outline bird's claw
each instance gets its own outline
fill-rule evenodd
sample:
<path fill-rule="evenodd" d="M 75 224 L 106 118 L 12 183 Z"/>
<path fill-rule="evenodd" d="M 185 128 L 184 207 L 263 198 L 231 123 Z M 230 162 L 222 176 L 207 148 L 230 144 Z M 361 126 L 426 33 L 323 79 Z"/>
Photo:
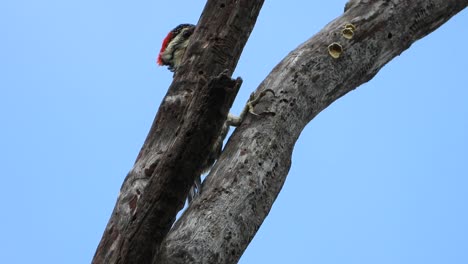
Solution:
<path fill-rule="evenodd" d="M 266 89 L 259 93 L 259 94 L 256 98 L 254 93 L 251 94 L 249 99 L 247 103 L 241 113 L 239 117 L 229 114 L 227 118 L 226 123 L 228 126 L 234 126 L 236 127 L 240 125 L 244 119 L 247 113 L 249 113 L 256 116 L 269 115 L 273 115 L 276 113 L 272 112 L 263 112 L 259 114 L 258 114 L 253 110 L 256 105 L 260 100 L 263 97 L 269 92 L 273 94 L 274 97 L 275 95 L 274 91 L 270 89 Z"/>
<path fill-rule="evenodd" d="M 253 115 L 258 116 L 267 114 L 271 114 L 273 112 L 264 112 L 260 114 L 255 113 L 253 109 L 257 105 L 261 98 L 262 98 L 269 92 L 274 96 L 272 97 L 276 97 L 275 92 L 271 89 L 266 89 L 262 91 L 261 91 L 257 97 L 256 95 L 256 98 L 254 93 L 251 94 L 246 106 L 249 113 Z"/>

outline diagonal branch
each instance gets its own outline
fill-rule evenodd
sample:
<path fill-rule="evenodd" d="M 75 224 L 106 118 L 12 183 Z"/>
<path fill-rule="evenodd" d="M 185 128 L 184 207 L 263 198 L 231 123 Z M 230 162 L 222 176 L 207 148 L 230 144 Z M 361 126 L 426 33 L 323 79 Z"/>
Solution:
<path fill-rule="evenodd" d="M 285 180 L 291 164 L 291 154 L 296 141 L 306 124 L 325 108 L 345 94 L 373 78 L 384 65 L 410 47 L 414 42 L 430 33 L 467 6 L 468 0 L 414 0 L 410 1 L 392 0 L 352 0 L 347 4 L 345 13 L 330 23 L 320 32 L 293 51 L 277 65 L 256 91 L 272 89 L 278 97 L 265 97 L 258 106 L 257 112 L 267 109 L 274 112 L 274 116 L 263 117 L 249 116 L 231 137 L 221 156 L 204 183 L 203 192 L 176 223 L 163 242 L 158 257 L 154 263 L 236 263 L 246 248 L 267 215 Z M 342 54 L 338 59 L 334 59 L 329 55 L 327 47 L 335 42 L 342 46 Z M 353 38 L 348 39 L 343 36 L 343 30 L 348 22 L 355 26 Z"/>

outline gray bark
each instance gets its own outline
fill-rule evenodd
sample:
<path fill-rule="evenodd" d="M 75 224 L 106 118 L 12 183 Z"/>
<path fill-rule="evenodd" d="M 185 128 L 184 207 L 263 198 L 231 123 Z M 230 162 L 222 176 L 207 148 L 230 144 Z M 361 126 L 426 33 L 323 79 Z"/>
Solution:
<path fill-rule="evenodd" d="M 356 0 L 348 2 L 344 14 L 333 21 L 317 34 L 293 51 L 277 65 L 256 91 L 271 89 L 275 91 L 276 97 L 266 96 L 256 108 L 254 112 L 273 111 L 276 115 L 258 116 L 249 115 L 231 137 L 218 161 L 203 184 L 203 192 L 184 213 L 167 235 L 162 244 L 158 255 L 153 259 L 153 263 L 236 263 L 246 248 L 267 215 L 285 180 L 291 164 L 291 156 L 294 145 L 305 125 L 330 104 L 345 94 L 371 79 L 384 65 L 410 47 L 414 42 L 430 33 L 468 5 L 468 0 L 373 0 Z M 343 52 L 340 58 L 334 60 L 328 53 L 327 46 L 334 42 L 341 44 Z M 348 22 L 356 26 L 353 39 L 343 38 L 342 30 Z"/>

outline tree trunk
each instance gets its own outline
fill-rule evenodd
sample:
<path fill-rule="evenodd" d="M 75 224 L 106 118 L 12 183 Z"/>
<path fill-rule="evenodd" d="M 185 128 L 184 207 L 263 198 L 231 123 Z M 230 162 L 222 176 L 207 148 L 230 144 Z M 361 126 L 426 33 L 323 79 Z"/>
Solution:
<path fill-rule="evenodd" d="M 230 138 L 221 156 L 204 182 L 201 196 L 187 209 L 168 234 L 163 242 L 158 255 L 152 263 L 236 263 L 261 225 L 283 185 L 291 164 L 291 155 L 295 143 L 305 125 L 326 107 L 339 98 L 372 78 L 384 65 L 410 47 L 414 42 L 430 33 L 468 5 L 468 0 L 422 0 L 402 1 L 376 0 L 372 1 L 358 0 L 349 2 L 346 6 L 344 14 L 330 23 L 320 32 L 293 51 L 278 64 L 258 88 L 256 92 L 268 89 L 275 90 L 276 97 L 265 97 L 255 110 L 258 114 L 265 110 L 275 112 L 273 116 L 248 116 Z M 326 47 L 335 42 L 342 46 L 342 55 L 337 59 L 332 58 Z M 354 35 L 350 40 L 344 37 L 342 31 L 349 22 L 355 26 Z"/>
<path fill-rule="evenodd" d="M 332 22 L 316 35 L 293 51 L 277 65 L 256 91 L 272 89 L 277 96 L 265 96 L 254 112 L 272 111 L 275 115 L 259 116 L 249 115 L 231 137 L 222 154 L 203 184 L 203 192 L 189 207 L 171 229 L 176 214 L 181 208 L 201 164 L 223 123 L 241 82 L 229 79 L 264 1 L 240 0 L 215 1 L 209 0 L 186 53 L 184 66 L 179 69 L 169 90 L 161 105 L 152 127 L 133 168 L 125 180 L 118 200 L 92 263 L 236 263 L 246 248 L 267 215 L 284 182 L 290 167 L 291 153 L 298 136 L 308 122 L 334 101 L 373 77 L 385 64 L 405 50 L 413 43 L 431 32 L 467 6 L 468 0 L 414 0 L 410 1 L 392 0 L 353 0 L 348 3 L 344 14 Z M 334 60 L 326 47 L 335 42 L 342 46 L 341 56 Z M 342 30 L 346 24 L 354 24 L 352 39 L 344 38 Z"/>

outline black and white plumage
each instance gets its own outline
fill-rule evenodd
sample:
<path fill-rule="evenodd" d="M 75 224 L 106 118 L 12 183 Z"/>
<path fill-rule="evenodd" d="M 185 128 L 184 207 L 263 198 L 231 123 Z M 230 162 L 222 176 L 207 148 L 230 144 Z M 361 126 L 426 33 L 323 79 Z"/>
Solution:
<path fill-rule="evenodd" d="M 192 35 L 195 29 L 195 25 L 189 24 L 181 24 L 170 31 L 163 41 L 163 42 L 157 61 L 158 64 L 162 66 L 164 65 L 167 66 L 170 71 L 174 72 L 178 67 L 181 63 L 182 58 L 188 45 L 190 36 Z"/>

